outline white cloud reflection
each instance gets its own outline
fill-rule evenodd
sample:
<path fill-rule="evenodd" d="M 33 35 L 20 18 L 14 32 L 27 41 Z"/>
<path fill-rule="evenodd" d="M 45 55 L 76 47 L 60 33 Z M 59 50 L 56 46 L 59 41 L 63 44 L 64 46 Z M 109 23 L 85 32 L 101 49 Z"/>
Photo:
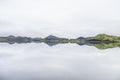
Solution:
<path fill-rule="evenodd" d="M 83 80 L 116 80 L 119 78 L 120 68 L 119 70 L 120 63 L 119 65 L 120 58 L 119 60 L 120 54 L 119 56 L 120 51 L 119 48 L 104 50 L 97 50 L 96 48 L 92 47 L 83 46 L 81 47 L 77 45 L 72 44 L 74 45 L 69 46 L 69 44 L 67 45 L 58 45 L 51 47 L 48 46 L 43 44 L 16 44 L 12 45 L 6 45 L 8 46 L 2 45 L 0 46 L 1 52 L 0 50 L 0 55 L 3 55 L 4 52 L 4 57 L 1 57 L 0 60 L 0 73 L 3 80 L 27 80 L 33 80 L 31 79 L 40 80 L 74 80 L 72 79 L 78 80 L 82 79 Z M 114 52 L 117 51 L 117 53 Z"/>

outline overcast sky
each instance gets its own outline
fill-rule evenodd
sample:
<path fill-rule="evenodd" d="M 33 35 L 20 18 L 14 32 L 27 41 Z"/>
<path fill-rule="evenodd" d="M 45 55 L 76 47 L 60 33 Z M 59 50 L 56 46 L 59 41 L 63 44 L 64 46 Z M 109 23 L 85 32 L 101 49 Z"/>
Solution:
<path fill-rule="evenodd" d="M 11 34 L 15 35 L 34 36 L 40 36 L 44 37 L 50 34 L 51 34 L 63 37 L 65 36 L 68 37 L 89 36 L 95 35 L 98 33 L 105 33 L 117 35 L 120 35 L 119 28 L 120 30 L 120 1 L 118 0 L 0 0 L 0 35 L 7 35 Z"/>

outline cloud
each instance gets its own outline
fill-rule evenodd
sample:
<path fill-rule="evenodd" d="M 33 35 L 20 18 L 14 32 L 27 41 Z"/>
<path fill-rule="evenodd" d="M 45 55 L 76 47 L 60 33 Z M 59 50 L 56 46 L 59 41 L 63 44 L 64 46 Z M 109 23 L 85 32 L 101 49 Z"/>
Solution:
<path fill-rule="evenodd" d="M 119 7 L 120 7 L 118 3 L 120 3 L 118 0 L 73 0 L 62 0 L 58 1 L 54 0 L 15 0 L 8 1 L 10 0 L 3 0 L 5 1 L 1 1 L 0 10 L 0 20 L 1 20 L 3 24 L 7 22 L 14 25 L 11 26 L 1 25 L 1 34 L 4 33 L 8 34 L 9 32 L 18 35 L 22 35 L 27 34 L 25 35 L 33 36 L 32 34 L 37 35 L 39 34 L 43 36 L 46 35 L 50 34 L 61 35 L 61 33 L 64 35 L 69 36 L 71 35 L 75 37 L 79 35 L 76 34 L 87 36 L 89 36 L 94 34 L 100 33 L 106 33 L 118 35 L 119 31 L 119 29 L 118 29 L 120 25 L 119 21 L 120 19 L 120 11 Z M 21 32 L 17 33 L 20 29 Z M 42 32 L 43 34 L 43 35 L 41 34 Z M 87 35 L 86 33 L 87 31 Z"/>

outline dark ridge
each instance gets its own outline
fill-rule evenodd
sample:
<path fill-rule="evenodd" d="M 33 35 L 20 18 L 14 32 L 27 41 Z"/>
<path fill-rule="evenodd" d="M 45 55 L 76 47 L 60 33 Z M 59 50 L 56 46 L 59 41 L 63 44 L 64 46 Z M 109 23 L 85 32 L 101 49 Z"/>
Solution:
<path fill-rule="evenodd" d="M 12 44 L 17 43 L 21 44 L 22 43 L 30 43 L 32 42 L 37 43 L 41 43 L 41 42 L 45 43 L 50 46 L 53 46 L 59 44 L 72 43 L 70 44 L 75 43 L 81 46 L 85 45 L 92 46 L 93 46 L 99 49 L 105 49 L 117 47 L 120 47 L 120 37 L 114 36 L 103 34 L 98 34 L 97 36 L 84 38 L 85 37 L 80 37 L 76 39 L 73 39 L 61 38 L 51 35 L 47 36 L 46 38 L 42 38 L 38 37 L 37 38 L 25 37 L 18 36 L 16 37 L 12 35 L 11 35 L 7 37 L 0 37 L 0 43 L 7 43 Z"/>
<path fill-rule="evenodd" d="M 87 39 L 83 37 L 79 37 L 79 38 L 76 39 L 78 40 L 82 40 Z"/>
<path fill-rule="evenodd" d="M 51 35 L 49 35 L 49 36 L 44 39 L 58 39 L 58 37 Z"/>

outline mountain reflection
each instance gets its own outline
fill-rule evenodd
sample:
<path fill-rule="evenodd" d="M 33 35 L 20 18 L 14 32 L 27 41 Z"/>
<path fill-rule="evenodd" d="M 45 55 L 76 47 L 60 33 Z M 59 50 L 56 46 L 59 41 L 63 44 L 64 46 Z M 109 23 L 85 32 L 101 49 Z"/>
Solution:
<path fill-rule="evenodd" d="M 104 40 L 104 41 L 96 39 L 94 39 L 90 37 L 86 38 L 82 37 L 76 38 L 78 39 L 73 39 L 61 38 L 51 35 L 50 35 L 45 38 L 41 38 L 39 37 L 35 38 L 27 37 L 22 37 L 20 36 L 16 37 L 11 35 L 7 37 L 0 37 L 0 43 L 7 43 L 12 44 L 16 43 L 20 44 L 25 43 L 45 43 L 49 46 L 53 46 L 59 44 L 75 43 L 81 46 L 85 45 L 92 46 L 96 47 L 97 48 L 102 50 L 110 48 L 120 47 L 120 43 L 116 42 L 113 42 L 109 40 Z"/>

